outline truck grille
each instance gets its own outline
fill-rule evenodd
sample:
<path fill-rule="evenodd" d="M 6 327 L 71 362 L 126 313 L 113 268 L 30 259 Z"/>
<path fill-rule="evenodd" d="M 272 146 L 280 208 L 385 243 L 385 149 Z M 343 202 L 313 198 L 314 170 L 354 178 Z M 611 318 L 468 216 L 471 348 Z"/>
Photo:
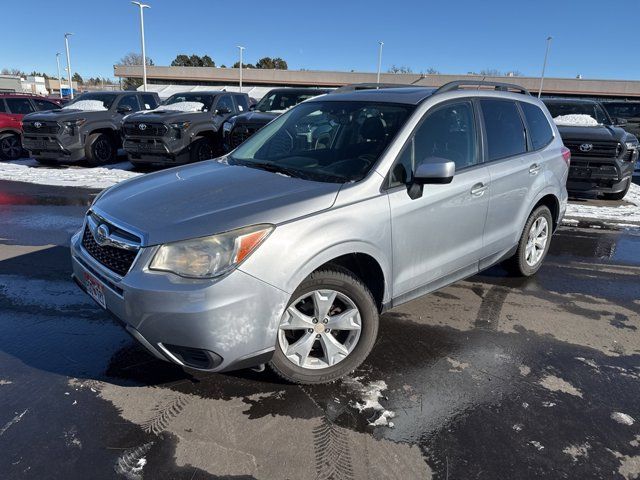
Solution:
<path fill-rule="evenodd" d="M 137 255 L 138 251 L 127 250 L 108 245 L 103 247 L 97 243 L 87 224 L 83 233 L 82 245 L 87 252 L 96 260 L 110 270 L 123 277 L 129 270 Z"/>
<path fill-rule="evenodd" d="M 23 123 L 23 133 L 40 134 L 57 134 L 60 129 L 60 125 L 55 122 L 48 122 L 31 121 Z M 36 126 L 37 123 L 40 126 Z"/>
<path fill-rule="evenodd" d="M 168 132 L 168 127 L 161 123 L 130 122 L 124 124 L 123 131 L 125 135 L 135 136 L 154 137 L 160 137 L 165 136 Z M 141 129 L 140 127 L 141 125 L 145 126 Z"/>
<path fill-rule="evenodd" d="M 229 144 L 232 149 L 237 147 L 250 137 L 257 131 L 261 128 L 261 125 L 241 125 L 234 128 L 231 132 L 229 138 Z"/>
<path fill-rule="evenodd" d="M 622 145 L 618 142 L 601 142 L 579 141 L 565 141 L 564 143 L 566 147 L 570 149 L 572 157 L 589 157 L 612 158 L 617 158 L 622 151 Z M 581 150 L 580 147 L 585 144 L 592 145 L 592 149 L 586 152 Z"/>

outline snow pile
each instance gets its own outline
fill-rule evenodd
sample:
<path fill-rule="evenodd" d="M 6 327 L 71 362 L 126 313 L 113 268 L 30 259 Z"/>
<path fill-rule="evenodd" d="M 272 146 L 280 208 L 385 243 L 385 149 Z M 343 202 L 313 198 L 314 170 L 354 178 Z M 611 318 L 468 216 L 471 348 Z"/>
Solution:
<path fill-rule="evenodd" d="M 601 125 L 594 118 L 589 115 L 585 114 L 571 114 L 567 115 L 561 115 L 554 118 L 554 122 L 559 126 L 596 126 Z"/>
<path fill-rule="evenodd" d="M 140 173 L 128 171 L 132 166 L 128 161 L 101 167 L 88 168 L 84 167 L 50 167 L 41 165 L 32 159 L 9 162 L 0 162 L 0 180 L 15 181 L 47 185 L 102 189 L 109 187 L 123 180 L 140 175 Z"/>
<path fill-rule="evenodd" d="M 630 426 L 634 424 L 635 421 L 634 418 L 627 414 L 620 412 L 613 412 L 611 415 L 611 419 L 621 424 Z"/>
<path fill-rule="evenodd" d="M 183 102 L 175 103 L 168 105 L 162 105 L 156 108 L 155 111 L 165 111 L 169 110 L 173 111 L 192 112 L 198 112 L 202 111 L 205 106 L 202 102 L 194 102 L 190 101 L 188 102 Z"/>
<path fill-rule="evenodd" d="M 564 223 L 571 224 L 578 220 L 585 219 L 600 221 L 604 223 L 609 223 L 621 226 L 640 226 L 640 186 L 632 183 L 628 192 L 623 201 L 627 204 L 615 206 L 602 206 L 586 205 L 578 203 L 569 203 L 565 214 Z"/>
<path fill-rule="evenodd" d="M 394 423 L 389 420 L 395 417 L 395 412 L 385 409 L 380 402 L 380 398 L 387 398 L 381 393 L 387 389 L 387 384 L 383 381 L 374 381 L 369 383 L 369 385 L 365 385 L 360 381 L 361 377 L 354 378 L 346 377 L 343 381 L 344 384 L 357 392 L 361 397 L 360 401 L 353 401 L 349 403 L 361 413 L 366 410 L 373 410 L 373 416 L 368 419 L 369 426 L 383 426 L 394 427 Z"/>
<path fill-rule="evenodd" d="M 106 111 L 107 109 L 104 105 L 102 101 L 96 100 L 80 100 L 72 104 L 62 107 L 62 110 L 72 110 L 95 111 Z"/>

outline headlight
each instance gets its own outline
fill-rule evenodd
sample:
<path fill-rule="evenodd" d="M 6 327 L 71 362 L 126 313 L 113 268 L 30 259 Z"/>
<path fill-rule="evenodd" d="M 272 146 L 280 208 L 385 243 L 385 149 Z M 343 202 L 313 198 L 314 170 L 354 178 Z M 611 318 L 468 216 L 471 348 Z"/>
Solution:
<path fill-rule="evenodd" d="M 152 270 L 168 271 L 184 277 L 193 278 L 213 278 L 224 274 L 235 268 L 253 252 L 266 238 L 275 226 L 263 224 L 243 228 L 211 236 L 162 245 L 156 253 L 149 267 Z"/>
<path fill-rule="evenodd" d="M 171 127 L 179 130 L 183 130 L 187 129 L 190 125 L 190 122 L 186 121 L 185 122 L 181 122 L 173 123 L 170 124 Z"/>
<path fill-rule="evenodd" d="M 639 144 L 637 143 L 639 142 L 625 142 L 625 145 L 627 149 L 637 149 Z"/>
<path fill-rule="evenodd" d="M 228 134 L 232 129 L 233 128 L 233 124 L 230 122 L 225 122 L 223 125 L 223 133 L 224 133 Z"/>
<path fill-rule="evenodd" d="M 76 134 L 75 133 L 75 129 L 79 127 L 85 123 L 86 119 L 82 118 L 80 119 L 73 120 L 69 121 L 66 121 L 62 122 L 63 125 L 66 131 L 67 131 L 72 135 Z"/>

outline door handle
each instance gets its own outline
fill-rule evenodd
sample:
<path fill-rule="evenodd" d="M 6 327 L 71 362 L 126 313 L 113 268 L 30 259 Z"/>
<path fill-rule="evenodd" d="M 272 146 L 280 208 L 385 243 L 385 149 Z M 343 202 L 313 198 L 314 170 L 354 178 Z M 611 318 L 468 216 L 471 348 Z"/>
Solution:
<path fill-rule="evenodd" d="M 529 173 L 532 175 L 536 175 L 541 170 L 541 166 L 538 164 L 532 164 L 529 169 Z"/>
<path fill-rule="evenodd" d="M 471 195 L 479 197 L 483 195 L 486 190 L 487 190 L 488 186 L 481 182 L 474 185 L 471 190 Z"/>

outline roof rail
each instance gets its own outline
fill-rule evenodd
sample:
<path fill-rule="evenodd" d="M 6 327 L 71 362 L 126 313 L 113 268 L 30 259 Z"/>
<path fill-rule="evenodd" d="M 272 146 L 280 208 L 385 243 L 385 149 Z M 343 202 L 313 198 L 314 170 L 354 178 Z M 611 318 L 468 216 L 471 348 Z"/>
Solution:
<path fill-rule="evenodd" d="M 461 87 L 467 86 L 468 87 L 477 87 L 478 90 L 482 87 L 494 87 L 494 90 L 499 91 L 514 91 L 526 95 L 531 95 L 529 91 L 523 87 L 514 84 L 498 82 L 486 81 L 457 80 L 444 84 L 433 93 L 438 94 L 462 89 Z"/>
<path fill-rule="evenodd" d="M 372 82 L 370 83 L 360 83 L 350 84 L 339 87 L 332 91 L 332 93 L 339 93 L 356 91 L 361 90 L 386 89 L 387 88 L 398 88 L 417 87 L 414 85 L 404 84 L 382 83 L 378 83 Z"/>

